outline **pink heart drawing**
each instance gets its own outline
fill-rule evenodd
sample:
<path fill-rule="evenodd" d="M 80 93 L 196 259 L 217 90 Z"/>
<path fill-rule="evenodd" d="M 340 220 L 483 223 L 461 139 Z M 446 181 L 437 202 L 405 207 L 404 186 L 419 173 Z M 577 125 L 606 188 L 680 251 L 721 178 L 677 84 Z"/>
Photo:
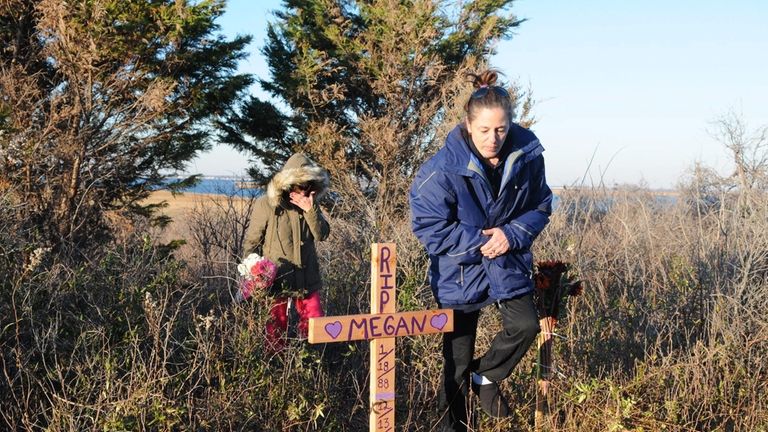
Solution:
<path fill-rule="evenodd" d="M 338 321 L 334 321 L 336 322 L 326 324 L 325 329 L 326 333 L 334 339 L 338 337 L 342 330 L 342 324 Z"/>
<path fill-rule="evenodd" d="M 448 316 L 444 313 L 440 313 L 431 317 L 430 322 L 431 326 L 441 331 L 446 324 L 448 320 Z"/>

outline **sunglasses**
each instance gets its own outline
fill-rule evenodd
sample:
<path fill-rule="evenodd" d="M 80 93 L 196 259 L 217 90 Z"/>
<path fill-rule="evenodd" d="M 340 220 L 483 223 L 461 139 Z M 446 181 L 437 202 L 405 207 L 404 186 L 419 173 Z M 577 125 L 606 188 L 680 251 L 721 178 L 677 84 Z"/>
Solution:
<path fill-rule="evenodd" d="M 292 189 L 299 191 L 306 192 L 311 190 L 312 186 L 312 185 L 308 183 L 303 183 L 305 184 L 300 184 L 294 185 Z"/>
<path fill-rule="evenodd" d="M 502 87 L 497 86 L 485 86 L 481 87 L 474 91 L 471 95 L 471 99 L 477 99 L 485 97 L 491 90 L 499 96 L 508 98 L 510 96 L 507 90 Z"/>

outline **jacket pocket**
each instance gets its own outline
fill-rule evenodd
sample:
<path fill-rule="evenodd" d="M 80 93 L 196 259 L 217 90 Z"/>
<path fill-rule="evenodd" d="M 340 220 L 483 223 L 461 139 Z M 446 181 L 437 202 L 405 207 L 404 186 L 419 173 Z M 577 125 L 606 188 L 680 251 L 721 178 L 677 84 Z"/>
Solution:
<path fill-rule="evenodd" d="M 491 283 L 490 292 L 491 296 L 496 299 L 505 299 L 522 290 L 526 290 L 531 284 L 532 256 L 531 251 L 518 251 L 518 253 L 509 253 L 495 259 L 490 260 L 488 270 Z"/>
<path fill-rule="evenodd" d="M 503 271 L 513 273 L 521 273 L 530 276 L 532 272 L 532 254 L 529 249 L 515 253 L 508 253 L 492 260 L 491 263 L 496 266 L 501 268 Z"/>
<path fill-rule="evenodd" d="M 482 245 L 478 245 L 465 251 L 450 253 L 446 253 L 447 257 L 450 261 L 460 265 L 476 264 L 482 262 L 482 257 L 478 251 Z"/>
<path fill-rule="evenodd" d="M 532 274 L 533 266 L 533 258 L 531 250 L 526 250 L 519 254 L 515 254 L 516 259 L 520 268 L 522 272 L 529 276 Z"/>
<path fill-rule="evenodd" d="M 482 286 L 480 277 L 483 271 L 480 264 L 471 264 L 459 263 L 454 259 L 443 256 L 436 267 L 432 267 L 431 271 L 432 283 L 436 298 L 441 304 L 447 304 L 454 305 L 471 303 L 475 302 L 480 295 Z"/>

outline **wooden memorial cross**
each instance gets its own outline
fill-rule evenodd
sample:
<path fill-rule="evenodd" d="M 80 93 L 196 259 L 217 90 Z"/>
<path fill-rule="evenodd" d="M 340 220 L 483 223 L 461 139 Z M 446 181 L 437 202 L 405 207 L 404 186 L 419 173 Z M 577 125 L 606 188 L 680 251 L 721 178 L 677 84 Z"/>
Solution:
<path fill-rule="evenodd" d="M 397 313 L 395 284 L 396 266 L 395 244 L 390 243 L 374 243 L 371 248 L 371 314 L 309 318 L 308 343 L 346 342 L 356 340 L 370 340 L 370 357 L 371 363 L 370 386 L 370 432 L 394 431 L 395 423 L 395 338 L 399 336 L 412 336 L 424 334 L 443 333 L 453 331 L 453 311 L 449 309 L 418 311 Z"/>

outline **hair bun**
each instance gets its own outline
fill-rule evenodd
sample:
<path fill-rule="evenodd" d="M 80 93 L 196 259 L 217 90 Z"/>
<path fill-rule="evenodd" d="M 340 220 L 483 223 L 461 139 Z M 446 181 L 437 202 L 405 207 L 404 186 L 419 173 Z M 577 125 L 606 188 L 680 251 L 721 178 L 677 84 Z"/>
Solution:
<path fill-rule="evenodd" d="M 478 74 L 472 73 L 467 73 L 466 77 L 467 76 L 475 89 L 486 87 L 494 86 L 498 79 L 499 72 L 493 69 L 488 69 Z"/>
<path fill-rule="evenodd" d="M 472 84 L 474 89 L 464 105 L 464 110 L 467 115 L 467 120 L 472 121 L 479 109 L 488 108 L 502 108 L 508 115 L 508 119 L 514 118 L 514 105 L 513 100 L 509 92 L 501 85 L 497 83 L 498 78 L 501 73 L 494 69 L 488 69 L 479 73 L 468 73 L 465 75 Z"/>

